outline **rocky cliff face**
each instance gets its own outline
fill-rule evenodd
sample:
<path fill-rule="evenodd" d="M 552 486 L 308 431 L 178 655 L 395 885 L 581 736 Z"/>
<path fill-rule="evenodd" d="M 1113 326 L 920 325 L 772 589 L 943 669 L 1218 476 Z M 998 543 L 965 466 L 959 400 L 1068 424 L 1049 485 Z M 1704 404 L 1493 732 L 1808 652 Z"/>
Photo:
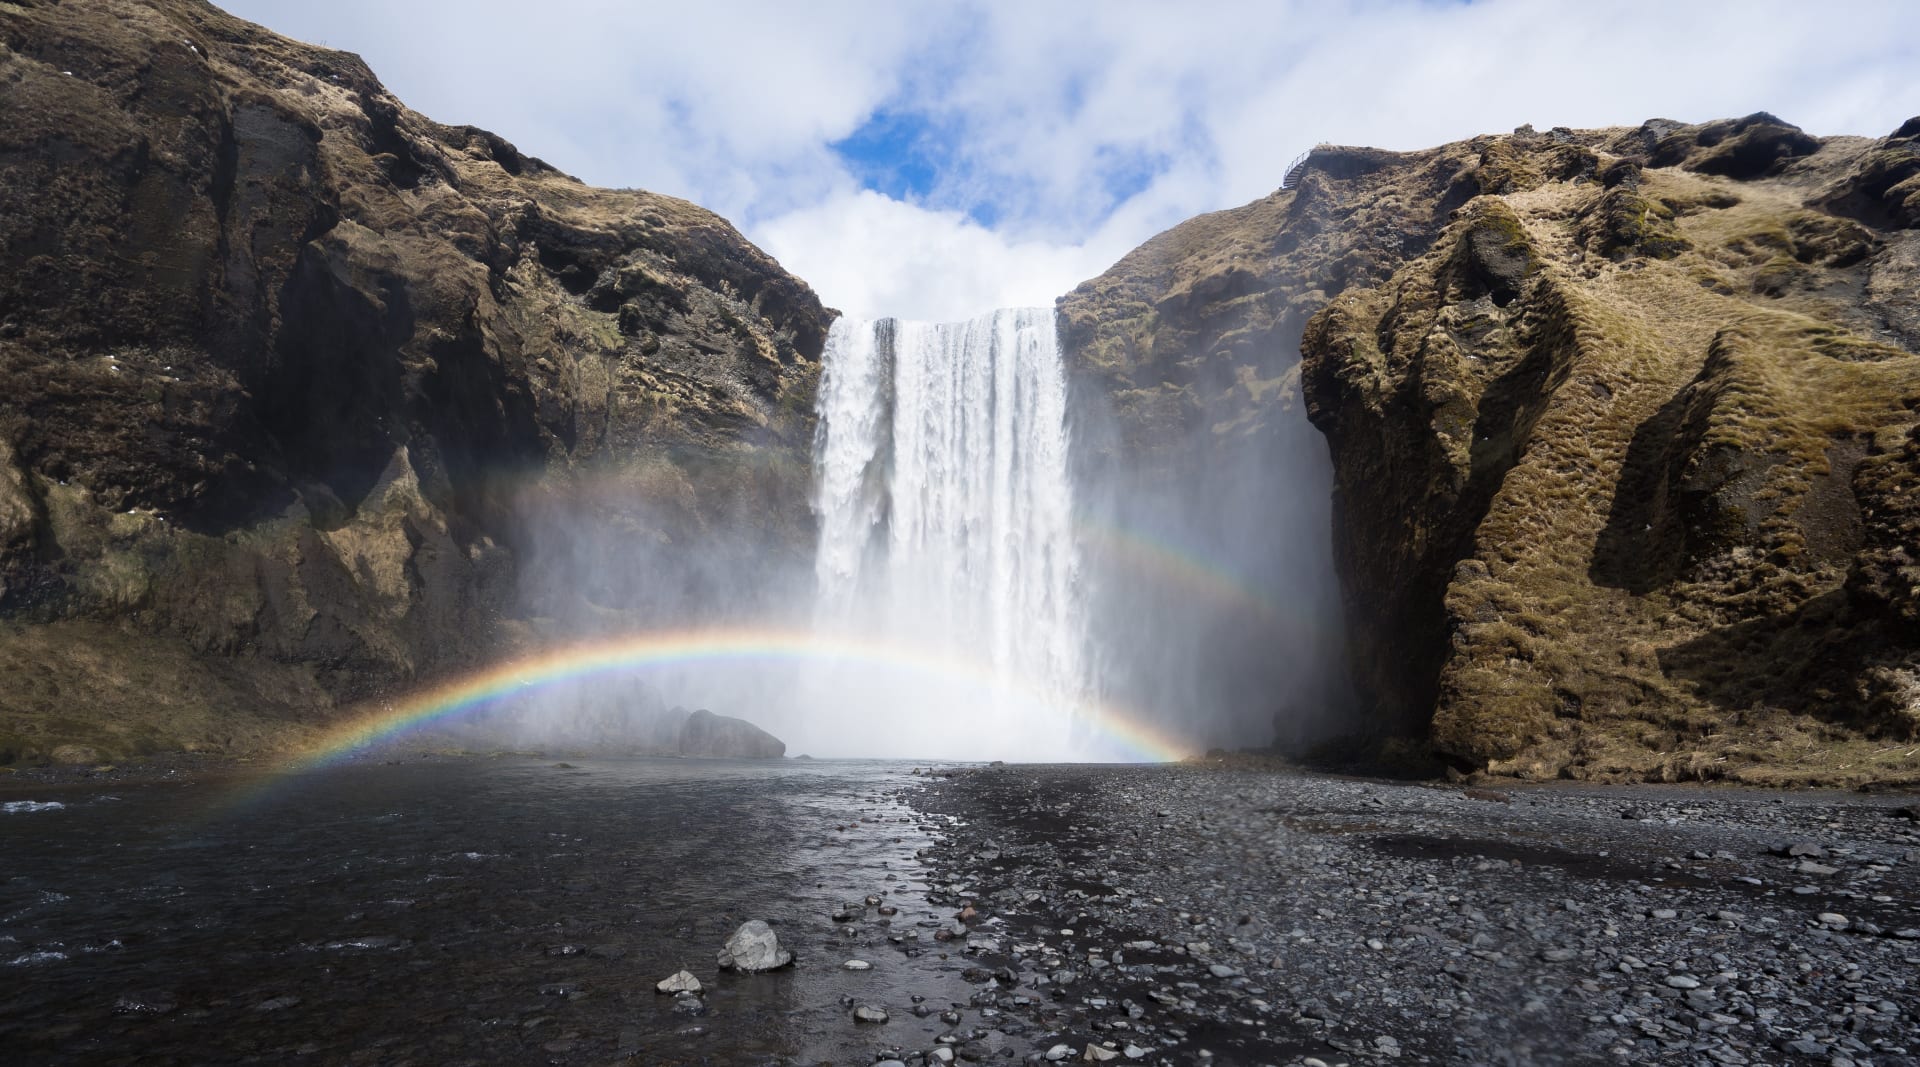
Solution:
<path fill-rule="evenodd" d="M 1518 132 L 1412 154 L 1321 147 L 1292 190 L 1170 230 L 1061 302 L 1079 369 L 1117 397 L 1123 448 L 1151 460 L 1198 420 L 1237 434 L 1301 400 L 1330 446 L 1335 483 L 1334 546 L 1347 611 L 1353 672 L 1364 706 L 1459 764 L 1533 776 L 1718 776 L 1834 780 L 1915 776 L 1911 741 L 1920 730 L 1920 631 L 1914 628 L 1920 509 L 1920 119 L 1884 139 L 1815 138 L 1769 115 L 1697 125 L 1655 121 L 1633 130 Z"/>
<path fill-rule="evenodd" d="M 762 568 L 807 554 L 806 469 L 817 362 L 830 316 L 812 292 L 711 213 L 665 196 L 588 188 L 481 129 L 438 125 L 397 102 L 355 56 L 288 41 L 193 0 L 24 1 L 0 11 L 0 385 L 0 756 L 80 741 L 108 755 L 151 747 L 258 748 L 348 702 L 539 639 L 543 628 L 703 596 L 704 572 L 657 570 L 644 585 L 612 563 L 619 546 Z"/>

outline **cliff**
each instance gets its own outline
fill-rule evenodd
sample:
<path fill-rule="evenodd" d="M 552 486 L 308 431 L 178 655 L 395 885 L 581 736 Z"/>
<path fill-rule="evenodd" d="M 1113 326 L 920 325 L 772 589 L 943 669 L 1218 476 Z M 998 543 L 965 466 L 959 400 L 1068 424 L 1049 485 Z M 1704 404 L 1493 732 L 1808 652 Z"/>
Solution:
<path fill-rule="evenodd" d="M 1303 404 L 1328 445 L 1334 478 L 1333 536 L 1362 732 L 1380 723 L 1459 765 L 1530 777 L 1704 777 L 1837 782 L 1920 778 L 1920 613 L 1920 296 L 1920 119 L 1881 139 L 1817 137 L 1763 114 L 1699 125 L 1653 120 L 1636 129 L 1519 131 L 1407 154 L 1321 146 L 1291 187 L 1246 207 L 1197 218 L 1158 237 L 1060 302 L 1077 374 L 1113 396 L 1121 428 L 1112 447 L 1143 466 L 1218 449 Z"/>
<path fill-rule="evenodd" d="M 667 600 L 700 600 L 712 576 L 665 571 L 640 582 L 613 563 L 620 547 L 758 568 L 807 553 L 806 473 L 813 390 L 829 315 L 812 292 L 712 213 L 666 196 L 589 188 L 483 130 L 437 124 L 396 101 L 356 56 L 286 40 L 195 0 L 0 3 L 0 367 L 0 759 L 80 743 L 102 756 L 171 747 L 241 750 L 279 745 L 348 704 L 536 642 L 581 620 L 645 618 Z"/>

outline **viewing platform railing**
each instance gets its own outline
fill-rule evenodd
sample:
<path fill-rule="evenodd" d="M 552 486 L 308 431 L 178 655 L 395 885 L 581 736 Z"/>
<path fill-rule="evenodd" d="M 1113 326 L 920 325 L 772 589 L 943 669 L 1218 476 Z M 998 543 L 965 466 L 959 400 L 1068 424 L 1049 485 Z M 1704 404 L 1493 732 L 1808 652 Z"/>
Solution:
<path fill-rule="evenodd" d="M 1326 142 L 1316 144 L 1313 148 L 1301 153 L 1290 162 L 1284 172 L 1280 187 L 1283 190 L 1294 188 L 1306 170 L 1313 154 L 1323 148 L 1330 147 Z"/>

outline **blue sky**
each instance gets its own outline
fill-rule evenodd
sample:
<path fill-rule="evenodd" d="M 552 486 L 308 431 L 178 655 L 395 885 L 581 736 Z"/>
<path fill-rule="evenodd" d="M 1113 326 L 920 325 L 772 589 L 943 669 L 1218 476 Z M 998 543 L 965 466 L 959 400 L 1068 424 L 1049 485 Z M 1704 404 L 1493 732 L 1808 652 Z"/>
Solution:
<path fill-rule="evenodd" d="M 1288 159 L 1318 140 L 1411 149 L 1515 127 L 1630 125 L 1655 116 L 1694 121 L 1767 109 L 1816 133 L 1883 135 L 1920 109 L 1920 4 L 1897 2 L 1562 2 L 1556 0 L 1144 3 L 898 3 L 637 4 L 602 0 L 547 0 L 536 7 L 500 0 L 225 0 L 225 8 L 295 37 L 360 53 L 407 104 L 441 121 L 481 125 L 593 184 L 640 187 L 684 197 L 719 211 L 837 306 L 854 314 L 953 319 L 1012 304 L 1045 304 L 1169 224 L 1270 193 Z"/>

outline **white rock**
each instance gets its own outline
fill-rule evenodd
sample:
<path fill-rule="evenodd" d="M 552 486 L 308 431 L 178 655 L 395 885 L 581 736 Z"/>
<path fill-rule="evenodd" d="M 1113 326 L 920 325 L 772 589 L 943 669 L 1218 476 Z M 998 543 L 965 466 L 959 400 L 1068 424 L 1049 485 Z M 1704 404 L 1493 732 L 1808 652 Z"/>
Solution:
<path fill-rule="evenodd" d="M 792 955 L 780 947 L 776 934 L 767 923 L 761 920 L 752 920 L 743 924 L 728 940 L 718 959 L 721 969 L 733 969 L 748 973 L 772 970 L 786 966 L 792 962 Z"/>
<path fill-rule="evenodd" d="M 1083 1061 L 1091 1063 L 1104 1062 L 1116 1059 L 1120 1056 L 1119 1052 L 1094 1043 L 1089 1043 L 1084 1052 Z"/>
<path fill-rule="evenodd" d="M 1071 1046 L 1063 1044 L 1058 1044 L 1048 1049 L 1044 1056 L 1048 1061 L 1055 1062 L 1065 1061 L 1074 1055 L 1076 1050 Z"/>
<path fill-rule="evenodd" d="M 684 969 L 667 978 L 662 980 L 656 984 L 656 992 L 663 994 L 676 994 L 682 992 L 700 993 L 702 986 L 696 976 Z"/>
<path fill-rule="evenodd" d="M 863 971 L 870 970 L 872 966 L 870 962 L 857 959 L 851 959 L 844 962 L 843 968 L 852 971 Z"/>

